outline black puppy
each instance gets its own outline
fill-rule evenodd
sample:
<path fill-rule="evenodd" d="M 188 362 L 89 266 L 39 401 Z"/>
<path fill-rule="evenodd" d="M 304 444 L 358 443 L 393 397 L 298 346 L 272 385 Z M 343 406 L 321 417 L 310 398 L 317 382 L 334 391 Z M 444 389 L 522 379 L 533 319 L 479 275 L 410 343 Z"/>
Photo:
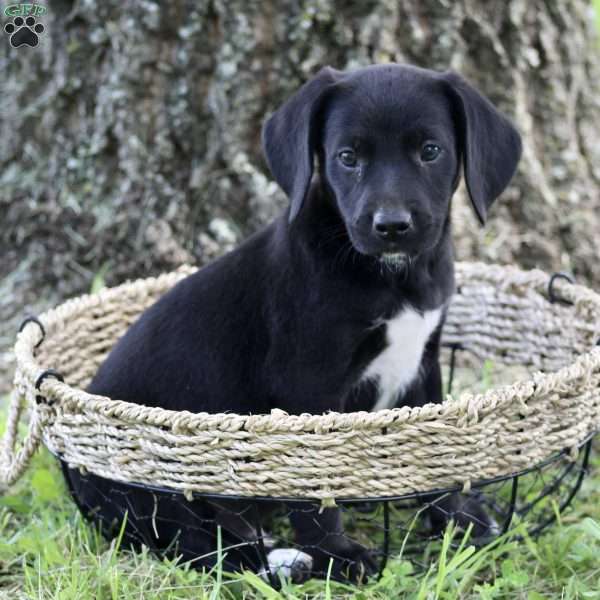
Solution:
<path fill-rule="evenodd" d="M 483 224 L 491 204 L 509 183 L 521 155 L 519 133 L 484 97 L 457 75 L 391 64 L 340 72 L 326 66 L 266 121 L 263 132 L 264 151 L 272 173 L 290 199 L 290 207 L 278 219 L 231 252 L 181 282 L 142 315 L 110 353 L 89 388 L 90 392 L 146 405 L 197 412 L 267 413 L 276 407 L 292 413 L 380 409 L 442 401 L 439 355 L 440 332 L 454 285 L 449 203 L 463 171 L 476 215 Z M 127 532 L 133 540 L 147 531 L 157 549 L 165 549 L 177 537 L 177 550 L 190 560 L 214 550 L 210 535 L 197 534 L 198 523 L 219 522 L 225 534 L 251 541 L 257 534 L 234 506 L 223 503 L 183 505 L 122 484 L 119 488 L 128 494 L 108 493 L 116 487 L 96 478 L 86 484 L 75 471 L 65 471 L 78 501 L 107 522 L 128 512 Z M 335 557 L 333 572 L 338 577 L 349 566 L 369 571 L 370 559 L 364 548 L 344 537 L 338 509 L 321 512 L 296 510 L 291 517 L 298 543 L 307 553 L 296 557 L 317 574 L 326 570 L 330 555 Z M 229 566 L 249 565 L 248 555 L 228 553 Z M 472 508 L 481 531 L 491 524 L 477 505 Z M 449 499 L 444 509 L 451 514 L 462 502 L 457 494 Z M 152 528 L 138 516 L 144 512 L 155 516 Z M 282 562 L 281 555 L 271 553 L 272 563 Z M 318 158 L 318 174 L 312 173 Z"/>

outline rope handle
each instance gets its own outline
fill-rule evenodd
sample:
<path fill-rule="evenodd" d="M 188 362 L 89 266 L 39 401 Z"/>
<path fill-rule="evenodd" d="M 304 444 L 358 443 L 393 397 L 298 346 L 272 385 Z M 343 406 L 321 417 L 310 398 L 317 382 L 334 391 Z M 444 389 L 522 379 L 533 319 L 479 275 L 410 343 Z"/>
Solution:
<path fill-rule="evenodd" d="M 11 396 L 7 418 L 5 435 L 2 441 L 2 452 L 0 456 L 0 490 L 7 488 L 16 482 L 25 472 L 33 456 L 39 447 L 42 440 L 44 427 L 51 421 L 54 414 L 52 404 L 41 393 L 36 395 L 36 403 L 31 411 L 28 430 L 20 444 L 17 444 L 19 422 L 24 411 L 24 397 L 15 389 Z M 35 385 L 36 390 L 40 392 L 43 381 L 50 376 L 64 382 L 62 375 L 53 369 L 47 369 L 38 376 Z M 45 336 L 44 327 L 36 317 L 27 317 L 20 326 L 19 333 L 30 322 L 36 323 L 41 329 L 42 337 L 35 347 L 39 347 Z"/>

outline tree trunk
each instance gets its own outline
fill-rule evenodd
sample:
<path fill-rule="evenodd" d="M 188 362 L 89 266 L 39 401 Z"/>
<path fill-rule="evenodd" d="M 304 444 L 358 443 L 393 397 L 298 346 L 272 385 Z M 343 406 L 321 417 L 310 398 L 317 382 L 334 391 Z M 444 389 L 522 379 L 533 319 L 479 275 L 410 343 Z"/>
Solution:
<path fill-rule="evenodd" d="M 512 0 L 506 1 L 444 0 L 256 2 L 237 0 L 208 2 L 115 0 L 76 2 L 64 0 L 51 3 L 41 20 L 46 29 L 37 48 L 10 48 L 7 35 L 2 41 L 0 133 L 0 353 L 12 345 L 17 324 L 26 311 L 38 312 L 68 296 L 89 291 L 93 276 L 101 270 L 109 284 L 170 269 L 185 261 L 206 262 L 273 217 L 287 201 L 268 175 L 259 145 L 262 119 L 324 63 L 341 69 L 383 61 L 408 62 L 431 68 L 458 70 L 515 120 L 524 138 L 524 154 L 517 178 L 493 209 L 487 228 L 480 229 L 461 193 L 453 208 L 458 257 L 574 271 L 580 279 L 600 283 L 600 266 L 595 238 L 600 230 L 598 182 L 600 178 L 600 61 L 591 8 L 585 0 Z M 5 352 L 4 373 L 10 369 L 9 353 Z"/>

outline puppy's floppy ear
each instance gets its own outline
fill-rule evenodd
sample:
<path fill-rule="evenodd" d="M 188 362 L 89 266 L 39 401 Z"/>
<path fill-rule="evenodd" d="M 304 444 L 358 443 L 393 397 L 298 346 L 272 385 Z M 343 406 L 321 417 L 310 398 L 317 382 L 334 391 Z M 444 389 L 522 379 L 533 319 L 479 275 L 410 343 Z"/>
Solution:
<path fill-rule="evenodd" d="M 481 224 L 485 223 L 489 207 L 506 187 L 514 174 L 521 155 L 522 147 L 520 135 L 512 123 L 495 108 L 489 101 L 458 75 L 452 72 L 442 73 L 443 79 L 449 87 L 450 96 L 454 106 L 458 127 L 466 184 L 472 204 Z"/>
<path fill-rule="evenodd" d="M 317 114 L 327 91 L 331 89 L 340 73 L 330 67 L 324 67 L 277 110 L 271 116 L 264 125 L 262 132 L 262 143 L 268 165 L 274 177 L 291 201 L 289 218 L 290 222 L 298 215 L 307 192 L 312 176 L 316 144 Z"/>

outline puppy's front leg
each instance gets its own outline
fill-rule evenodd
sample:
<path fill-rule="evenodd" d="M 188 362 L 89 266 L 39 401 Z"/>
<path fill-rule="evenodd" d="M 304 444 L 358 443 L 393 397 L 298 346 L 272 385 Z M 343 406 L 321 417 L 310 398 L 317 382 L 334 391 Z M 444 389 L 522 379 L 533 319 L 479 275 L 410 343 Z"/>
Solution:
<path fill-rule="evenodd" d="M 303 551 L 313 557 L 313 575 L 323 577 L 327 575 L 330 561 L 333 561 L 331 572 L 331 577 L 336 580 L 343 581 L 360 581 L 376 572 L 376 565 L 368 549 L 351 539 L 344 533 L 341 508 L 328 508 L 322 509 L 312 504 L 298 502 L 285 504 L 291 511 L 289 517 L 296 536 L 296 542 L 301 546 Z"/>

